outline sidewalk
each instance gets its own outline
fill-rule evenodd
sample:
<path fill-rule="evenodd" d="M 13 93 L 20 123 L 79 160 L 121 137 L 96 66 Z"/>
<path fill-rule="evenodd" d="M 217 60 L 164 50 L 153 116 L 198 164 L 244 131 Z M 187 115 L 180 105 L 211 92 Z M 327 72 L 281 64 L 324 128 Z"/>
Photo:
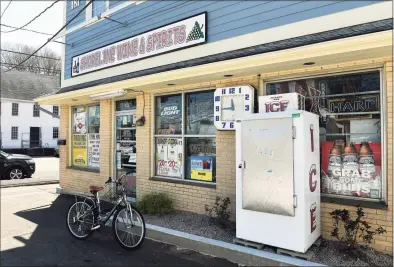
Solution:
<path fill-rule="evenodd" d="M 42 178 L 35 177 L 31 178 L 26 178 L 18 180 L 1 180 L 1 184 L 0 188 L 16 187 L 21 186 L 29 186 L 38 185 L 53 184 L 57 184 L 59 183 L 59 179 L 53 178 Z"/>

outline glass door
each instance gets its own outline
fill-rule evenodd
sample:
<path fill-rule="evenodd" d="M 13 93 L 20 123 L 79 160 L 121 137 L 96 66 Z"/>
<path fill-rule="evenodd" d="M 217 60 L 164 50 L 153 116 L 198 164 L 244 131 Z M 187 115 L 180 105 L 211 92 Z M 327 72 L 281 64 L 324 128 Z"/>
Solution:
<path fill-rule="evenodd" d="M 135 99 L 130 100 L 116 101 L 116 132 L 115 130 L 116 138 L 116 176 L 118 177 L 126 173 L 129 173 L 123 178 L 127 185 L 127 193 L 131 200 L 131 201 L 135 201 L 136 195 L 136 168 L 137 164 L 136 159 L 136 110 Z"/>

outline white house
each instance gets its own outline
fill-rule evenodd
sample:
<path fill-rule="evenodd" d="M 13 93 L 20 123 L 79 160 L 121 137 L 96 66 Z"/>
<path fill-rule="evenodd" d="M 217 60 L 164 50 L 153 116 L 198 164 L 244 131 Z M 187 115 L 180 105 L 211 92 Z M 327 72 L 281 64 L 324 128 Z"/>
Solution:
<path fill-rule="evenodd" d="M 46 94 L 52 94 L 59 89 L 59 78 L 55 76 L 45 76 L 28 72 L 14 71 L 5 72 L 1 71 L 1 122 L 0 133 L 1 131 L 0 141 L 1 149 L 22 149 L 38 147 L 44 147 L 53 148 L 57 146 L 57 140 L 59 132 L 59 106 L 45 105 L 40 106 L 36 105 L 33 99 Z"/>

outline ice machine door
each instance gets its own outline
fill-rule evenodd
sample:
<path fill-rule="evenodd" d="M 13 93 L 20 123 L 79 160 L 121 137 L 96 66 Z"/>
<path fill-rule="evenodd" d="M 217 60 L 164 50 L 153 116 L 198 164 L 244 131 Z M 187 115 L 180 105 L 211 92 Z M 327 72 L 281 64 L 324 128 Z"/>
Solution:
<path fill-rule="evenodd" d="M 295 214 L 293 197 L 294 193 L 293 168 L 293 136 L 292 132 L 293 122 L 291 117 L 284 117 L 280 118 L 276 118 L 252 120 L 243 120 L 241 128 L 242 158 L 245 164 L 242 176 L 242 209 L 249 210 L 287 216 L 294 216 Z"/>

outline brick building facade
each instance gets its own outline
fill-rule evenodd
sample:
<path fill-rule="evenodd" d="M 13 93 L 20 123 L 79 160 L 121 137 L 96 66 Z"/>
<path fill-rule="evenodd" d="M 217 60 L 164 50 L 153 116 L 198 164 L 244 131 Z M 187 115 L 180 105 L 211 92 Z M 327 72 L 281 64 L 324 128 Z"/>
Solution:
<path fill-rule="evenodd" d="M 235 131 L 215 131 L 214 136 L 207 137 L 215 140 L 215 178 L 212 182 L 194 181 L 183 174 L 182 179 L 161 176 L 157 174 L 156 126 L 158 97 L 176 94 L 185 94 L 201 92 L 212 92 L 217 88 L 249 84 L 256 89 L 256 97 L 268 94 L 268 84 L 314 77 L 329 77 L 376 72 L 379 77 L 379 95 L 382 102 L 378 111 L 381 128 L 381 167 L 382 175 L 380 196 L 375 199 L 369 199 L 357 197 L 345 197 L 323 194 L 320 212 L 323 237 L 330 239 L 332 220 L 329 214 L 333 209 L 345 208 L 355 212 L 357 204 L 366 207 L 367 221 L 373 226 L 384 226 L 387 231 L 384 235 L 376 237 L 372 247 L 390 254 L 393 250 L 393 208 L 392 204 L 393 162 L 393 99 L 392 24 L 382 19 L 369 18 L 371 9 L 361 7 L 309 20 L 300 21 L 298 26 L 316 24 L 320 18 L 329 21 L 337 21 L 351 14 L 368 14 L 363 17 L 372 21 L 354 22 L 352 26 L 332 26 L 328 34 L 317 31 L 305 36 L 270 43 L 261 40 L 262 47 L 254 46 L 251 53 L 247 48 L 224 52 L 215 60 L 216 53 L 212 52 L 207 58 L 200 58 L 201 63 L 188 61 L 174 67 L 170 63 L 157 70 L 152 67 L 144 74 L 129 73 L 122 68 L 135 63 L 126 64 L 74 78 L 64 79 L 63 88 L 59 94 L 38 99 L 41 104 L 60 104 L 61 113 L 59 138 L 67 141 L 66 146 L 60 146 L 60 186 L 64 192 L 87 192 L 90 184 L 101 185 L 111 176 L 117 175 L 118 158 L 117 135 L 117 101 L 135 99 L 135 118 L 145 117 L 144 125 L 135 127 L 136 168 L 135 173 L 136 200 L 151 192 L 166 192 L 174 201 L 176 209 L 202 213 L 206 204 L 211 205 L 217 196 L 230 198 L 232 202 L 231 210 L 233 219 L 235 219 L 236 188 Z M 88 106 L 92 104 L 99 105 L 99 133 L 100 139 L 98 168 L 86 168 L 74 166 L 73 144 L 74 110 L 76 106 Z M 169 60 L 172 55 L 181 59 L 194 55 L 206 47 L 210 47 L 209 43 L 140 61 L 160 65 L 163 60 Z M 109 99 L 93 101 L 91 96 L 98 93 L 125 91 L 123 95 Z M 237 36 L 237 40 L 245 43 L 256 37 L 269 37 L 264 33 L 270 29 L 258 32 Z M 277 31 L 289 32 L 293 29 L 290 23 L 289 28 L 277 28 Z M 231 45 L 227 40 L 223 40 L 221 46 Z M 374 8 L 386 8 L 379 3 Z M 108 78 L 99 78 L 102 74 Z M 95 46 L 87 50 L 95 50 Z M 360 31 L 355 35 L 356 28 Z"/>

